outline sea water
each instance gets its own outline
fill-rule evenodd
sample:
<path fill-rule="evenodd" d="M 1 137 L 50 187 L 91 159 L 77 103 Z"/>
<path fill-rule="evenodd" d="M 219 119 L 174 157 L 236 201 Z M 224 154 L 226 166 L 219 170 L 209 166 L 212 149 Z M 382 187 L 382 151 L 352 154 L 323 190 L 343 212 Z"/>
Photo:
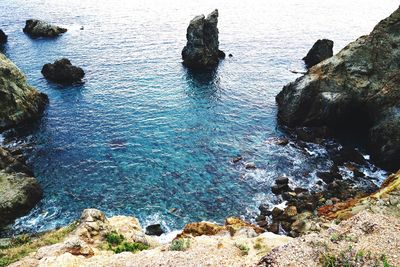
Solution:
<path fill-rule="evenodd" d="M 136 216 L 144 225 L 161 222 L 166 230 L 180 229 L 187 222 L 206 220 L 220 222 L 227 216 L 241 216 L 251 219 L 260 203 L 279 204 L 280 200 L 271 193 L 270 187 L 279 175 L 289 176 L 291 185 L 315 188 L 317 170 L 328 170 L 332 164 L 323 146 L 309 144 L 305 151 L 291 143 L 286 146 L 276 145 L 272 139 L 286 135 L 277 126 L 275 96 L 285 84 L 300 76 L 289 70 L 304 71 L 302 58 L 318 38 L 334 39 L 336 52 L 361 35 L 368 34 L 377 22 L 387 16 L 398 7 L 397 1 L 352 0 L 302 1 L 292 0 L 216 1 L 158 0 L 136 1 L 72 0 L 1 0 L 0 5 L 0 27 L 10 36 L 4 52 L 26 75 L 29 83 L 48 95 L 50 102 L 40 123 L 13 141 L 27 147 L 28 162 L 44 190 L 44 198 L 28 215 L 17 220 L 10 231 L 15 233 L 23 231 L 41 231 L 63 225 L 77 219 L 84 208 L 99 208 L 109 216 L 120 214 Z M 195 15 L 208 13 L 219 8 L 220 48 L 234 57 L 224 59 L 215 72 L 199 73 L 189 71 L 181 65 L 181 51 L 184 45 L 187 25 Z M 65 87 L 46 81 L 40 73 L 43 64 L 65 57 L 86 71 L 85 84 Z M 26 18 L 42 19 L 68 28 L 68 32 L 56 39 L 31 39 L 22 32 Z M 386 174 L 372 166 L 363 170 L 378 181 Z M 244 167 L 246 162 L 254 162 L 257 168 L 248 170 Z M 232 158 L 240 155 L 244 159 L 238 163 L 232 163 Z"/>

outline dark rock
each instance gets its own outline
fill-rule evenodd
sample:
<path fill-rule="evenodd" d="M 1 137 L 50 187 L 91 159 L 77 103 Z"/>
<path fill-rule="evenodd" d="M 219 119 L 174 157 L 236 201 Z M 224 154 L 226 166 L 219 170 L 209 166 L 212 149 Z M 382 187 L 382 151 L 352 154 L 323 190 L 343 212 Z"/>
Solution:
<path fill-rule="evenodd" d="M 336 180 L 341 180 L 342 178 L 342 177 L 339 173 L 329 172 L 317 172 L 316 175 L 320 178 L 326 183 L 328 184 L 331 183 Z"/>
<path fill-rule="evenodd" d="M 275 220 L 279 220 L 284 213 L 284 211 L 277 207 L 275 207 L 272 209 L 272 213 L 271 214 L 273 219 Z"/>
<path fill-rule="evenodd" d="M 232 160 L 233 163 L 236 163 L 242 160 L 243 158 L 240 156 L 236 157 L 235 156 Z"/>
<path fill-rule="evenodd" d="M 225 52 L 224 52 L 221 50 L 219 50 L 218 53 L 218 57 L 221 59 L 225 59 L 226 55 Z"/>
<path fill-rule="evenodd" d="M 289 186 L 287 185 L 273 185 L 272 187 L 271 185 L 271 190 L 274 194 L 278 195 L 284 193 L 282 192 L 286 192 L 290 190 Z"/>
<path fill-rule="evenodd" d="M 268 216 L 271 214 L 270 207 L 268 204 L 261 204 L 258 208 L 260 211 L 261 215 Z"/>
<path fill-rule="evenodd" d="M 67 29 L 53 25 L 43 21 L 34 19 L 26 20 L 26 24 L 23 30 L 24 32 L 34 38 L 43 37 L 55 37 L 67 31 Z"/>
<path fill-rule="evenodd" d="M 245 164 L 245 168 L 248 169 L 256 169 L 256 166 L 254 162 L 248 162 Z"/>
<path fill-rule="evenodd" d="M 258 226 L 264 228 L 268 228 L 268 224 L 269 225 L 268 221 L 264 220 L 265 221 L 258 221 L 257 224 Z"/>
<path fill-rule="evenodd" d="M 231 54 L 228 55 L 230 58 L 234 56 Z"/>
<path fill-rule="evenodd" d="M 268 231 L 276 234 L 279 234 L 279 223 L 275 222 L 274 222 L 267 227 Z"/>
<path fill-rule="evenodd" d="M 162 229 L 160 224 L 152 224 L 154 225 L 150 225 L 146 227 L 146 231 L 145 234 L 148 235 L 152 235 L 159 236 L 163 234 L 165 232 Z"/>
<path fill-rule="evenodd" d="M 328 152 L 332 161 L 337 165 L 342 165 L 346 163 L 347 162 L 353 162 L 362 165 L 367 164 L 367 162 L 361 153 L 357 150 L 353 148 L 347 147 L 342 147 L 340 148 L 336 147 L 332 149 L 328 149 Z"/>
<path fill-rule="evenodd" d="M 337 54 L 313 67 L 306 74 L 295 81 L 285 86 L 277 96 L 279 122 L 291 128 L 302 127 L 328 127 L 335 133 L 343 133 L 344 137 L 357 135 L 361 138 L 366 137 L 368 150 L 371 155 L 371 159 L 380 166 L 391 171 L 397 171 L 400 167 L 400 89 L 399 85 L 400 70 L 399 66 L 400 58 L 400 46 L 391 44 L 397 44 L 400 33 L 400 9 L 397 9 L 393 14 L 379 23 L 369 35 L 363 36 L 348 45 Z"/>
<path fill-rule="evenodd" d="M 197 69 L 208 69 L 214 67 L 218 64 L 220 58 L 226 54 L 219 50 L 218 30 L 217 26 L 218 20 L 218 10 L 215 10 L 206 17 L 203 15 L 197 16 L 193 19 L 191 21 L 187 29 L 187 35 L 186 33 L 187 43 L 182 52 L 183 64 L 190 68 Z"/>
<path fill-rule="evenodd" d="M 45 78 L 54 82 L 65 84 L 70 84 L 78 82 L 81 82 L 85 74 L 82 68 L 73 66 L 69 60 L 65 58 L 56 61 L 52 64 L 48 63 L 44 65 L 41 71 Z"/>
<path fill-rule="evenodd" d="M 278 177 L 275 181 L 276 184 L 279 185 L 287 185 L 289 181 L 290 180 L 286 177 L 282 176 L 280 177 Z"/>
<path fill-rule="evenodd" d="M 0 45 L 6 43 L 8 38 L 8 37 L 0 28 Z"/>
<path fill-rule="evenodd" d="M 321 39 L 314 43 L 314 44 L 308 53 L 303 59 L 307 67 L 310 68 L 324 60 L 333 56 L 333 41 L 326 39 Z"/>
<path fill-rule="evenodd" d="M 266 216 L 264 215 L 260 215 L 256 217 L 255 220 L 257 222 L 261 221 L 265 221 L 266 220 Z"/>

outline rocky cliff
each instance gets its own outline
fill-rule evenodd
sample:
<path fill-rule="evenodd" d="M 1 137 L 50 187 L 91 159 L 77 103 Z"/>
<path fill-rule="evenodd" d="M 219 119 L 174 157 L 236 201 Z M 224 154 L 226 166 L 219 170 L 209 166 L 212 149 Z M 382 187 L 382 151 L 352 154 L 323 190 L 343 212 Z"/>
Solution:
<path fill-rule="evenodd" d="M 290 127 L 307 126 L 326 126 L 335 131 L 357 131 L 366 136 L 368 141 L 368 148 L 375 162 L 389 170 L 396 171 L 400 166 L 400 70 L 399 66 L 400 58 L 400 8 L 377 25 L 369 35 L 363 36 L 348 45 L 337 54 L 313 67 L 303 76 L 283 88 L 276 98 L 278 105 L 278 118 L 280 122 Z"/>
<path fill-rule="evenodd" d="M 48 101 L 48 97 L 44 94 L 39 92 L 34 88 L 27 84 L 24 74 L 8 59 L 4 55 L 0 53 L 0 131 L 24 122 L 26 122 L 39 117 L 42 113 Z"/>
<path fill-rule="evenodd" d="M 203 15 L 197 16 L 191 20 L 187 30 L 186 39 L 187 37 L 187 43 L 182 52 L 183 64 L 191 68 L 200 69 L 211 68 L 217 65 L 220 59 L 225 57 L 225 53 L 219 50 L 218 27 L 217 29 L 218 19 L 218 10 L 215 10 L 206 17 Z"/>

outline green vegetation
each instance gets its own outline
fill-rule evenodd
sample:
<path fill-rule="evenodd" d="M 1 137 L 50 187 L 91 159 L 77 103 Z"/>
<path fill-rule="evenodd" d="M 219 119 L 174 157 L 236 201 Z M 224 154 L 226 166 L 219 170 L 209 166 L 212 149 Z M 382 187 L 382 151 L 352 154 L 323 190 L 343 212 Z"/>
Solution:
<path fill-rule="evenodd" d="M 247 245 L 243 244 L 235 244 L 236 247 L 240 249 L 242 257 L 243 256 L 248 255 L 248 253 L 250 249 Z"/>
<path fill-rule="evenodd" d="M 105 238 L 108 244 L 112 246 L 118 245 L 122 243 L 125 239 L 123 235 L 119 234 L 115 231 L 110 231 L 112 232 L 106 233 Z"/>
<path fill-rule="evenodd" d="M 132 253 L 139 251 L 146 250 L 150 247 L 149 246 L 141 243 L 134 242 L 130 242 L 126 241 L 125 237 L 115 231 L 113 231 L 108 233 L 104 236 L 108 244 L 108 248 L 118 254 L 118 253 L 127 252 L 134 252 Z"/>
<path fill-rule="evenodd" d="M 183 251 L 187 250 L 190 246 L 190 240 L 185 238 L 181 238 L 183 239 L 179 239 L 173 240 L 169 248 L 169 250 L 174 251 Z"/>
<path fill-rule="evenodd" d="M 381 261 L 382 261 L 384 267 L 393 267 L 388 263 L 386 255 L 382 255 L 381 257 Z"/>
<path fill-rule="evenodd" d="M 21 259 L 26 256 L 30 253 L 36 251 L 41 247 L 50 245 L 58 243 L 64 240 L 67 235 L 77 228 L 77 223 L 73 223 L 68 226 L 55 230 L 43 233 L 38 234 L 35 236 L 23 235 L 16 237 L 12 239 L 9 246 L 1 247 L 0 250 L 0 267 L 6 266 Z"/>

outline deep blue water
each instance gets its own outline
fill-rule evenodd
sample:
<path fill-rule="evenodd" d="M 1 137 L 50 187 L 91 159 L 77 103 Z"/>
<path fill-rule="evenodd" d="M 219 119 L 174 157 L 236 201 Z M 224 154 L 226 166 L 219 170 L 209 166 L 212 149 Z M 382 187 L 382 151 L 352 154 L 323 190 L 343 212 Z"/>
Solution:
<path fill-rule="evenodd" d="M 29 151 L 29 162 L 44 189 L 44 198 L 34 210 L 14 224 L 13 231 L 40 231 L 62 225 L 77 218 L 84 208 L 92 207 L 102 209 L 107 215 L 122 214 L 137 216 L 144 225 L 162 221 L 166 228 L 176 229 L 191 221 L 205 220 L 220 221 L 231 215 L 252 216 L 261 202 L 279 202 L 269 191 L 277 175 L 288 175 L 293 185 L 315 187 L 316 169 L 327 170 L 331 164 L 323 147 L 309 144 L 309 153 L 290 145 L 283 147 L 274 144 L 271 139 L 285 135 L 277 128 L 275 96 L 285 84 L 299 77 L 288 70 L 303 70 L 302 58 L 318 38 L 329 38 L 335 41 L 335 52 L 360 35 L 369 33 L 375 24 L 397 8 L 397 1 L 354 0 L 298 1 L 293 0 L 217 1 L 171 1 L 153 0 L 147 1 L 51 0 L 1 0 L 0 5 L 0 26 L 10 37 L 4 53 L 24 71 L 32 85 L 49 95 L 50 103 L 38 128 L 24 135 L 20 140 L 33 148 Z M 190 73 L 181 64 L 180 53 L 185 43 L 186 28 L 191 18 L 198 14 L 211 12 L 216 7 L 220 12 L 219 24 L 221 49 L 235 56 L 224 60 L 214 73 Z M 86 71 L 85 84 L 68 87 L 61 87 L 45 80 L 40 73 L 43 64 L 65 56 Z M 70 30 L 58 39 L 31 39 L 22 33 L 25 19 L 40 18 L 66 27 Z M 245 170 L 244 162 L 255 162 L 257 170 Z M 385 172 L 365 170 L 370 175 L 381 179 Z M 231 159 L 240 154 L 243 158 L 242 163 L 232 164 Z"/>

